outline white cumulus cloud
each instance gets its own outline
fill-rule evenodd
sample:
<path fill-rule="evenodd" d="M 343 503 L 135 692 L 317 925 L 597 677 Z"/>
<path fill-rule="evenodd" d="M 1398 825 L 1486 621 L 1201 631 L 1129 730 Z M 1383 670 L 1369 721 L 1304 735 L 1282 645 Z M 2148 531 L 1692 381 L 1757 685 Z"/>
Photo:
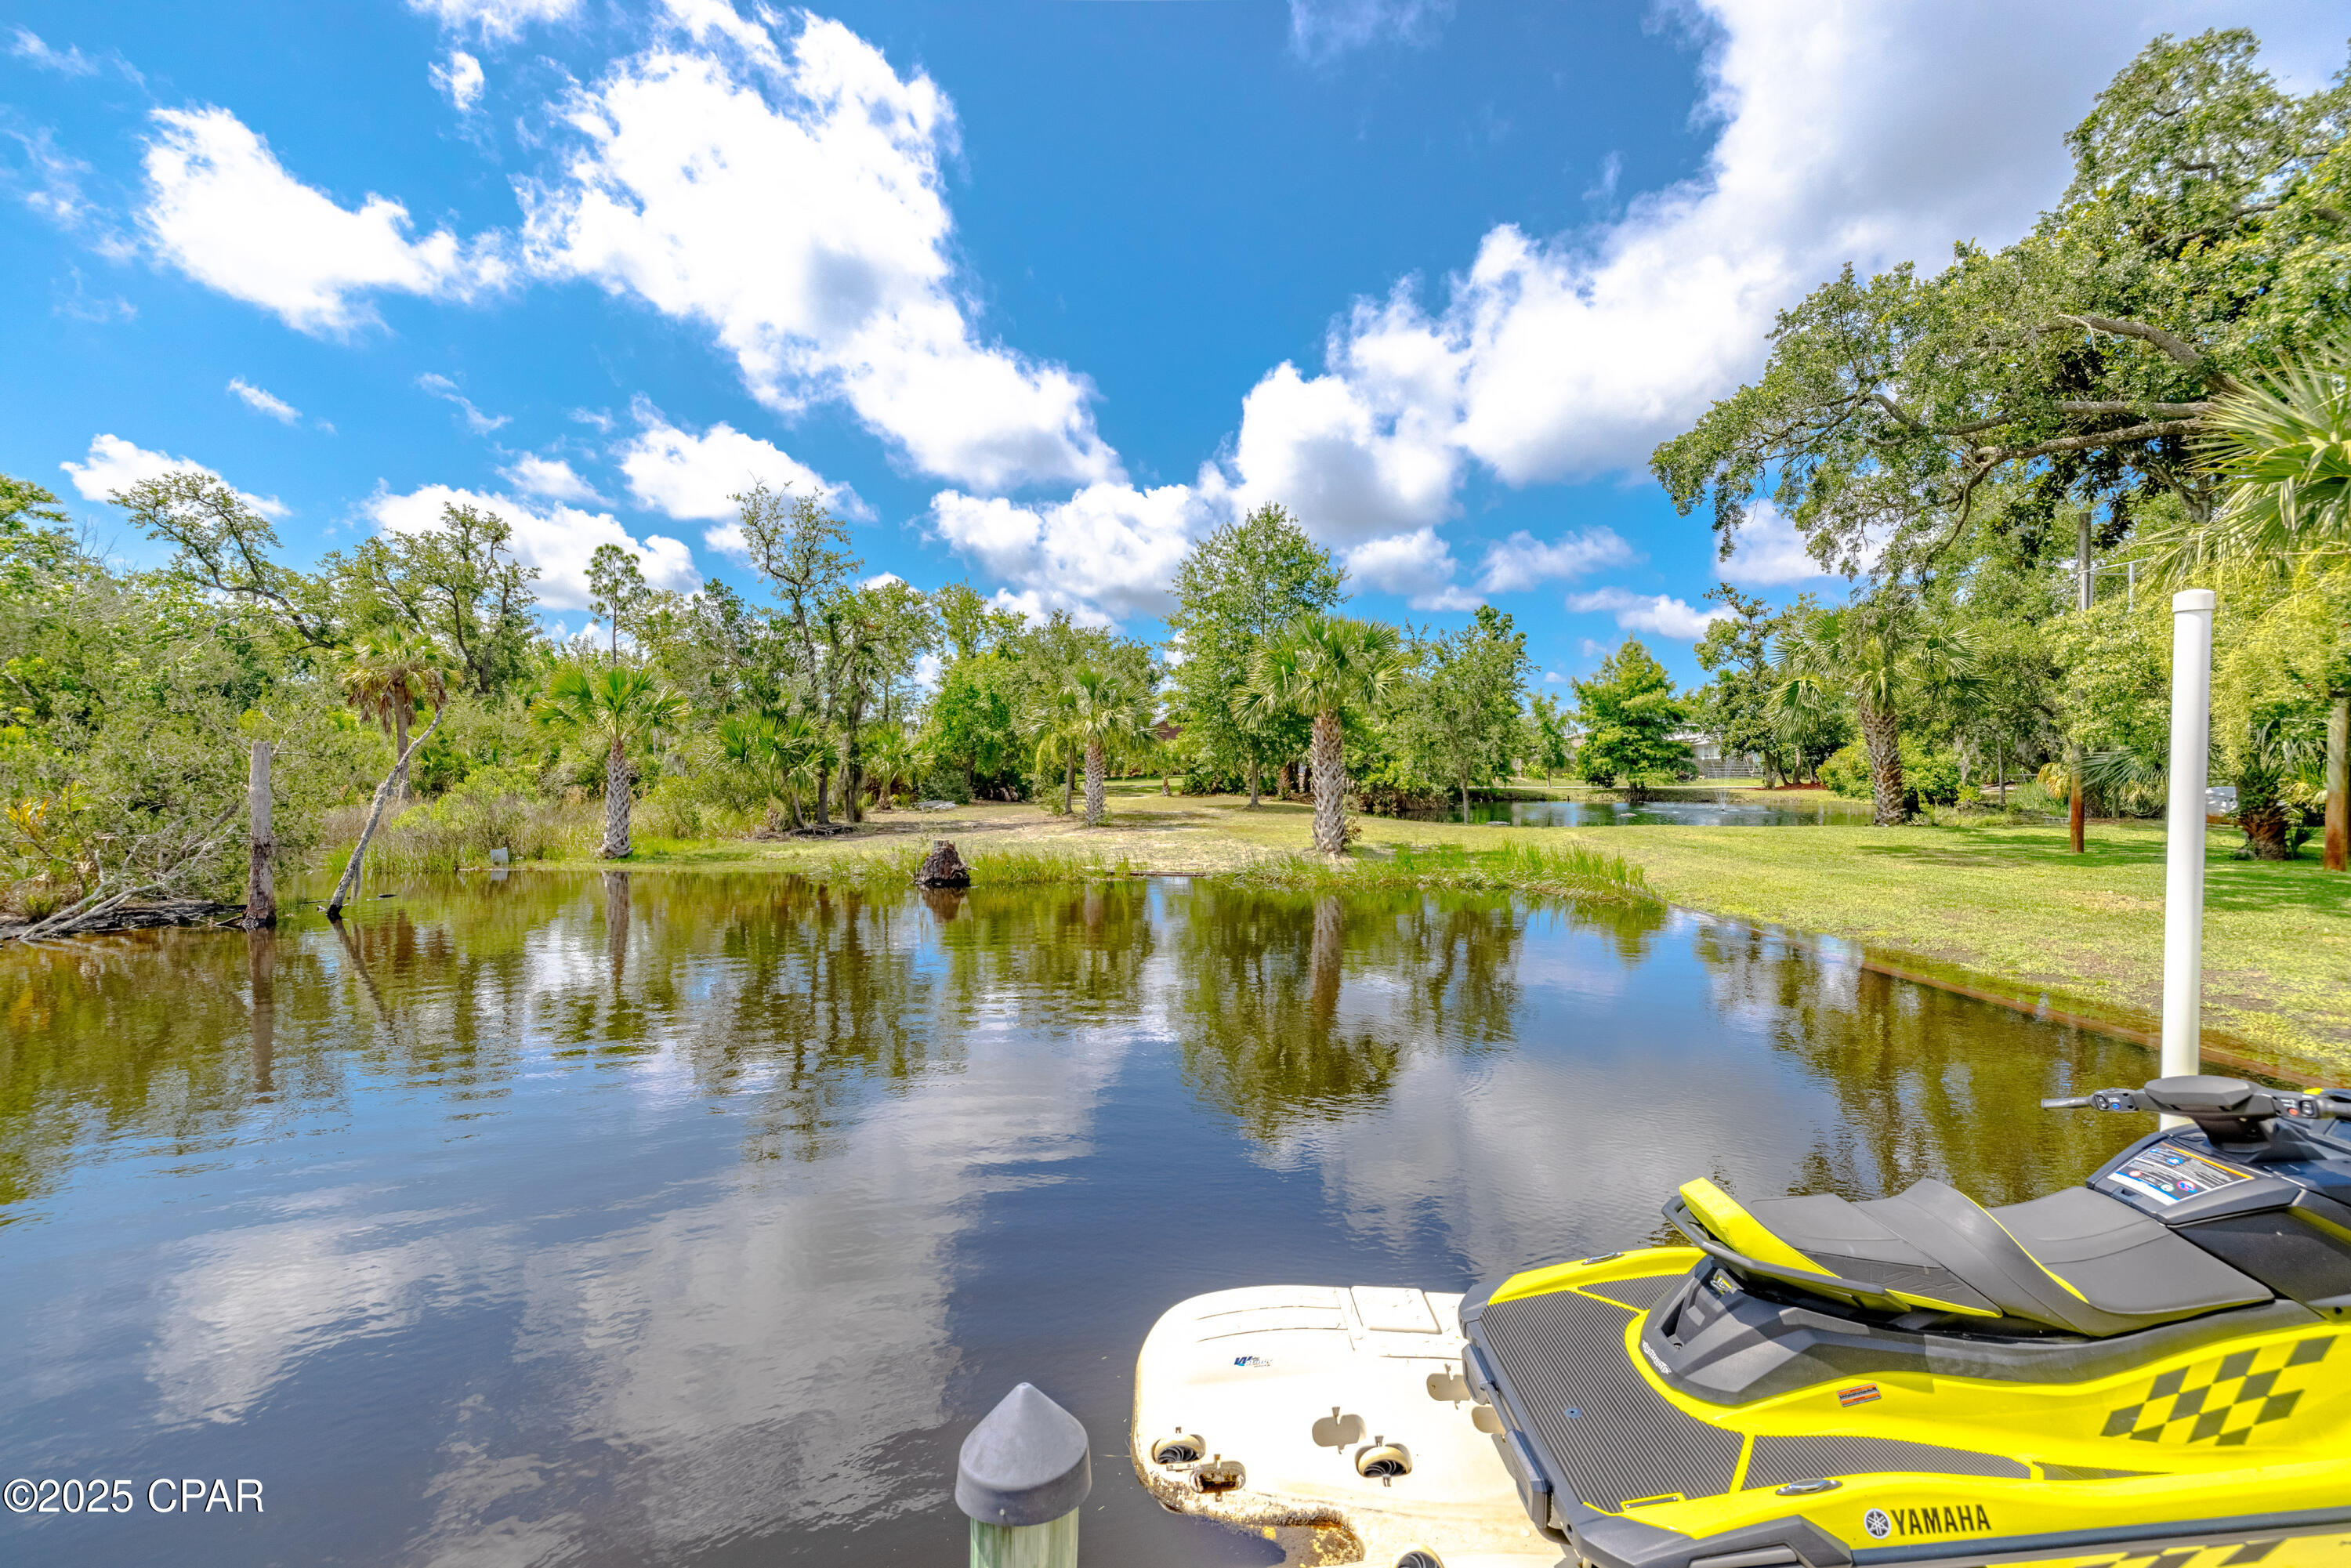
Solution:
<path fill-rule="evenodd" d="M 430 79 L 461 114 L 469 112 L 480 99 L 486 84 L 485 73 L 478 58 L 464 49 L 453 49 L 447 60 L 433 64 L 428 69 Z"/>
<path fill-rule="evenodd" d="M 105 500 L 115 492 L 170 473 L 192 473 L 220 478 L 218 472 L 190 458 L 144 449 L 110 433 L 94 435 L 84 462 L 65 461 L 59 466 L 69 475 L 78 492 L 88 500 Z M 239 492 L 240 497 L 255 511 L 276 520 L 290 515 L 290 508 L 275 497 Z"/>
<path fill-rule="evenodd" d="M 1411 608 L 1426 611 L 1464 611 L 1478 608 L 1483 599 L 1452 583 L 1458 567 L 1447 544 L 1430 528 L 1367 540 L 1346 551 L 1341 559 L 1353 581 L 1407 597 Z"/>
<path fill-rule="evenodd" d="M 1631 546 L 1609 528 L 1597 526 L 1564 534 L 1546 544 L 1524 530 L 1514 531 L 1507 539 L 1488 545 L 1481 567 L 1479 587 L 1489 594 L 1522 591 L 1550 580 L 1571 579 L 1602 568 L 1632 564 L 1640 558 Z"/>
<path fill-rule="evenodd" d="M 703 534 L 705 544 L 727 553 L 740 556 L 746 548 L 732 497 L 763 481 L 771 488 L 820 498 L 841 515 L 865 518 L 872 514 L 848 485 L 834 485 L 769 442 L 718 422 L 697 434 L 674 425 L 642 401 L 634 410 L 642 426 L 637 434 L 616 449 L 618 464 L 638 505 L 682 521 L 701 520 L 716 524 Z"/>
<path fill-rule="evenodd" d="M 227 384 L 225 390 L 254 411 L 287 424 L 298 423 L 301 417 L 299 410 L 282 399 L 240 377 L 234 377 Z"/>
<path fill-rule="evenodd" d="M 1719 566 L 1720 575 L 1728 581 L 1750 587 L 1780 586 L 1833 575 L 1807 552 L 1804 543 L 1791 519 L 1768 499 L 1752 504 L 1737 538 L 1734 555 Z"/>
<path fill-rule="evenodd" d="M 1672 639 L 1692 641 L 1703 635 L 1709 625 L 1731 613 L 1722 606 L 1698 611 L 1683 600 L 1662 594 L 1642 595 L 1616 586 L 1567 596 L 1565 608 L 1577 613 L 1613 612 L 1619 627 L 1630 631 L 1646 632 Z"/>
<path fill-rule="evenodd" d="M 1269 373 L 1245 398 L 1232 462 L 1238 475 L 1238 497 L 1245 510 L 1269 500 L 1285 505 L 1317 538 L 1339 545 L 1438 522 L 1450 512 L 1463 459 L 1450 434 L 1458 378 L 1458 357 L 1411 320 L 1408 301 L 1382 307 L 1360 306 L 1344 333 L 1333 335 L 1328 352 L 1331 371 L 1310 379 L 1286 361 Z"/>
<path fill-rule="evenodd" d="M 568 460 L 525 454 L 499 470 L 502 476 L 522 492 L 546 499 L 581 504 L 604 505 L 604 500 L 589 482 L 573 469 Z"/>
<path fill-rule="evenodd" d="M 512 528 L 514 553 L 523 564 L 538 568 L 541 575 L 535 586 L 540 603 L 554 609 L 585 609 L 590 601 L 585 569 L 598 546 L 614 544 L 637 555 L 644 580 L 654 588 L 690 592 L 700 581 L 689 548 L 677 539 L 653 534 L 637 540 L 609 513 L 590 511 L 560 503 L 535 504 L 517 497 L 431 484 L 403 495 L 381 486 L 363 504 L 362 512 L 381 529 L 410 533 L 437 526 L 445 505 L 467 506 L 498 516 Z"/>
<path fill-rule="evenodd" d="M 878 49 L 835 22 L 804 15 L 781 51 L 748 24 L 705 6 L 677 6 L 697 45 L 669 38 L 576 92 L 565 113 L 577 142 L 560 176 L 523 184 L 529 262 L 544 275 L 583 277 L 710 329 L 758 398 L 784 413 L 820 398 L 841 398 L 915 469 L 990 493 L 1028 482 L 1119 480 L 1123 471 L 1093 426 L 1091 384 L 1072 371 L 979 340 L 956 284 L 939 162 L 956 144 L 952 106 L 927 75 L 898 76 Z"/>
<path fill-rule="evenodd" d="M 1173 606 L 1173 576 L 1191 541 L 1227 515 L 1224 507 L 1196 487 L 1175 485 L 1141 492 L 1124 484 L 1104 482 L 1082 488 L 1065 502 L 1023 506 L 1000 497 L 977 497 L 951 490 L 939 493 L 932 502 L 931 525 L 938 538 L 998 580 L 1020 587 L 998 597 L 1033 617 L 1052 607 L 1092 612 L 1092 619 L 1129 614 L 1163 615 Z"/>
<path fill-rule="evenodd" d="M 380 319 L 368 296 L 381 291 L 467 299 L 503 282 L 508 272 L 493 238 L 465 244 L 445 227 L 416 239 L 404 205 L 371 193 L 354 211 L 288 173 L 266 142 L 225 109 L 158 110 L 144 159 L 149 193 L 140 215 L 157 254 L 200 283 L 271 311 L 298 330 L 316 335 L 345 334 Z"/>

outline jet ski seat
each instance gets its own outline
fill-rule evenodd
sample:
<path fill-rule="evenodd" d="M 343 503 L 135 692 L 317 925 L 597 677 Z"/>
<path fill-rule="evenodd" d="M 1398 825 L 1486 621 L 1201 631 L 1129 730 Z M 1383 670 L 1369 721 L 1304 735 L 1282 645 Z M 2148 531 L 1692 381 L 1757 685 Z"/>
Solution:
<path fill-rule="evenodd" d="M 1690 1239 L 1739 1274 L 1760 1275 L 1839 1301 L 1880 1311 L 1949 1314 L 1996 1333 L 2023 1325 L 2100 1338 L 2272 1299 L 2271 1291 L 2126 1204 L 2084 1186 L 1989 1210 L 1941 1181 L 1928 1179 L 1894 1197 L 1855 1204 L 1832 1195 L 1807 1195 L 1741 1205 L 1710 1180 L 1685 1184 L 1665 1212 Z"/>

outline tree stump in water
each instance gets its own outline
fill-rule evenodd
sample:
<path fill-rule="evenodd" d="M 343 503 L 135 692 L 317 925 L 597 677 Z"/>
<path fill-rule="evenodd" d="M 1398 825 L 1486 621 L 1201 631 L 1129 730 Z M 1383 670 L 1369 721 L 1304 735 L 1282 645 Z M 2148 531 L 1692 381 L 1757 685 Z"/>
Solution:
<path fill-rule="evenodd" d="M 927 888 L 965 888 L 970 886 L 969 870 L 950 841 L 936 841 L 916 872 L 914 881 L 916 885 Z"/>

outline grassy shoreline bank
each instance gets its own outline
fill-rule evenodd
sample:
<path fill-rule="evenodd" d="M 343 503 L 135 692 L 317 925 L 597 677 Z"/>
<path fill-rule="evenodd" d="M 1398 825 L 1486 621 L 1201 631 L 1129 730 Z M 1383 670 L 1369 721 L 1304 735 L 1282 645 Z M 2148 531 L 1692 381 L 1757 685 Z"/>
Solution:
<path fill-rule="evenodd" d="M 1161 796 L 1148 781 L 1113 784 L 1110 823 L 1092 830 L 1033 806 L 985 803 L 937 812 L 877 812 L 852 832 L 822 840 L 643 840 L 626 867 L 645 872 L 759 870 L 871 883 L 902 883 L 933 838 L 953 839 L 984 886 L 1142 875 L 1233 876 L 1292 887 L 1424 886 L 1571 897 L 1654 897 L 1700 914 L 1858 945 L 1873 967 L 2146 1040 L 2155 1027 L 2161 972 L 2162 828 L 2153 823 L 2097 823 L 2085 855 L 2065 854 L 2062 826 L 1522 828 L 1364 817 L 1354 854 L 1335 867 L 1308 854 L 1311 809 L 1304 803 Z M 2231 861 L 2236 834 L 2216 831 L 2210 841 L 2206 922 L 2206 1031 L 2212 1052 L 2284 1072 L 2351 1076 L 2351 890 L 2307 860 L 2278 863 Z M 550 869 L 612 869 L 599 860 L 535 862 Z"/>

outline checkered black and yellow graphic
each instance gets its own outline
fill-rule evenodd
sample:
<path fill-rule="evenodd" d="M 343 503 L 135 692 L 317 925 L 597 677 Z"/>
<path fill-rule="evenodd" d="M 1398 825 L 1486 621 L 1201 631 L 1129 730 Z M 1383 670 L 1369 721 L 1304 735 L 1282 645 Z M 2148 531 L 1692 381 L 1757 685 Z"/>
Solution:
<path fill-rule="evenodd" d="M 2314 1375 L 2306 1371 L 2325 1359 L 2337 1336 L 2320 1336 L 2249 1350 L 2166 1372 L 2154 1378 L 2143 1400 L 2109 1412 L 2102 1435 L 2147 1442 L 2210 1442 L 2218 1446 L 2244 1446 L 2258 1427 L 2291 1416 Z"/>

